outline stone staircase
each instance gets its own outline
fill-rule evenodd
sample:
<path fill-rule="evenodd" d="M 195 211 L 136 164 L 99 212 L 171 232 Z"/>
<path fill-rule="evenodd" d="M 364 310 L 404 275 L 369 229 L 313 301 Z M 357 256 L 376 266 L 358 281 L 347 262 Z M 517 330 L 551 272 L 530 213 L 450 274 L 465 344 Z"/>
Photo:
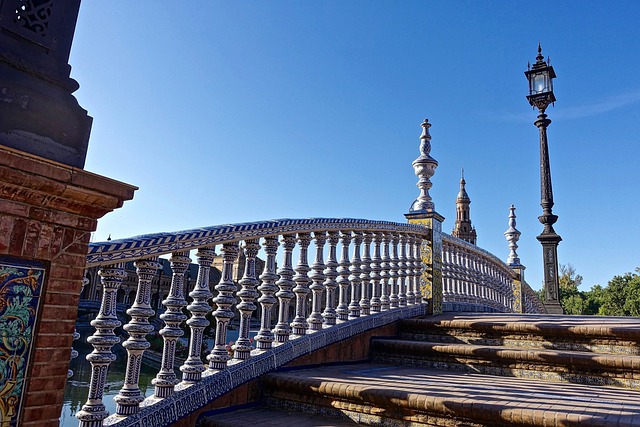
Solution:
<path fill-rule="evenodd" d="M 345 365 L 331 365 L 301 369 L 292 369 L 266 375 L 260 382 L 261 400 L 255 405 L 231 412 L 212 413 L 201 419 L 200 426 L 234 426 L 252 423 L 262 426 L 345 426 L 352 425 L 404 426 L 640 426 L 640 319 L 564 316 L 471 314 L 467 315 L 445 315 L 401 321 L 398 337 L 373 339 L 370 360 L 365 363 Z"/>

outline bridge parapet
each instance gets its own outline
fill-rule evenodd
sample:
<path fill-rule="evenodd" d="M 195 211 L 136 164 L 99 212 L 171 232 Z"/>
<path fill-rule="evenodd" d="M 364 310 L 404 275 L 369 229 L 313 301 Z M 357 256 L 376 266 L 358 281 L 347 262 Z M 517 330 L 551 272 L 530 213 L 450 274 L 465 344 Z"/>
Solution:
<path fill-rule="evenodd" d="M 525 268 L 519 265 L 510 266 L 491 253 L 485 250 L 456 237 L 442 233 L 443 251 L 442 257 L 443 261 L 443 311 L 504 312 L 545 313 L 544 307 L 535 293 L 524 280 L 522 272 Z"/>
<path fill-rule="evenodd" d="M 103 291 L 98 314 L 92 323 L 97 332 L 88 339 L 95 349 L 87 358 L 93 367 L 88 400 L 77 415 L 81 427 L 109 425 L 168 425 L 240 384 L 281 366 L 302 355 L 357 334 L 401 319 L 430 313 L 434 295 L 442 295 L 444 311 L 541 312 L 542 305 L 523 279 L 520 269 L 507 265 L 491 253 L 442 232 L 442 272 L 433 272 L 433 264 L 423 266 L 423 245 L 436 234 L 424 225 L 354 219 L 316 219 L 287 219 L 216 226 L 173 233 L 162 233 L 91 244 L 87 261 L 89 267 L 99 267 Z M 156 388 L 153 396 L 145 398 L 138 385 L 141 358 L 150 345 L 145 336 L 152 330 L 149 320 L 155 313 L 150 304 L 150 281 L 162 255 L 170 255 L 172 282 L 168 297 L 164 300 L 163 327 L 160 331 L 163 341 L 161 368 L 153 382 Z M 103 402 L 103 390 L 109 366 L 117 357 L 111 348 L 121 342 L 114 332 L 121 324 L 116 315 L 116 292 L 124 279 L 126 261 L 134 261 L 138 269 L 138 287 L 134 303 L 127 311 L 132 320 L 123 328 L 130 335 L 122 345 L 127 352 L 127 370 L 122 388 L 116 398 L 116 413 L 110 417 Z M 196 284 L 190 294 L 191 304 L 185 298 L 185 274 L 193 250 L 199 266 Z M 182 366 L 175 367 L 177 341 L 185 334 L 184 323 L 189 328 L 188 357 Z M 216 246 L 220 248 L 223 260 L 221 281 L 214 286 L 208 282 Z M 215 336 L 213 350 L 203 352 L 204 330 L 210 323 L 211 302 L 215 304 L 213 313 Z M 242 250 L 244 254 L 244 276 L 236 283 L 233 279 L 234 264 Z M 239 336 L 232 345 L 228 339 L 228 330 L 234 318 L 239 318 Z M 424 284 L 435 276 L 442 277 L 442 293 Z M 264 272 L 255 271 L 261 244 L 266 258 Z M 254 348 L 250 329 L 260 324 Z M 309 267 L 308 249 L 315 249 L 315 259 Z M 276 259 L 282 260 L 278 269 Z"/>
<path fill-rule="evenodd" d="M 399 319 L 423 315 L 428 302 L 419 297 L 422 271 L 420 247 L 428 231 L 424 227 L 411 224 L 353 219 L 284 219 L 279 220 L 210 227 L 174 233 L 162 233 L 91 244 L 87 260 L 88 267 L 99 266 L 103 291 L 98 316 L 91 322 L 97 332 L 88 339 L 95 349 L 87 358 L 93 367 L 88 400 L 77 416 L 82 427 L 109 425 L 168 425 L 202 405 L 248 380 L 285 364 L 299 356 L 367 330 L 382 326 Z M 154 381 L 155 394 L 145 399 L 138 385 L 141 358 L 150 345 L 145 336 L 152 330 L 148 319 L 155 314 L 150 304 L 150 279 L 159 266 L 158 257 L 169 254 L 173 273 L 170 294 L 163 303 L 167 310 L 161 317 L 165 325 L 161 332 L 164 343 L 161 368 Z M 116 316 L 116 293 L 125 275 L 125 261 L 134 261 L 138 269 L 138 287 L 134 303 L 127 311 L 132 320 L 123 327 L 130 337 L 121 345 L 127 350 L 127 370 L 122 388 L 116 398 L 116 413 L 109 417 L 102 400 L 104 386 L 109 366 L 117 357 L 111 348 L 121 342 L 113 331 L 121 325 Z M 200 266 L 190 305 L 184 297 L 185 271 L 193 250 Z M 175 365 L 177 341 L 184 335 L 185 308 L 188 314 L 189 356 L 179 369 L 183 374 L 180 382 Z M 215 340 L 211 352 L 202 352 L 204 328 L 210 324 L 206 316 L 211 310 L 210 301 L 214 302 Z M 212 289 L 209 283 L 209 271 L 218 244 L 224 258 L 221 281 Z M 227 340 L 229 326 L 236 314 L 234 309 L 240 313 L 239 335 L 233 346 Z M 240 251 L 245 255 L 244 276 L 236 284 L 233 280 L 233 267 Z M 261 243 L 267 256 L 265 271 L 258 276 L 255 265 Z M 260 331 L 256 339 L 258 348 L 253 348 L 251 330 L 253 315 L 260 312 Z M 309 267 L 307 250 L 313 241 L 315 252 L 315 261 Z M 281 267 L 275 272 L 279 241 L 281 241 Z M 338 244 L 343 254 L 338 265 L 335 257 Z M 377 297 L 383 302 L 378 305 L 369 302 Z M 381 244 L 385 257 L 379 262 Z M 373 260 L 370 255 L 372 242 L 374 246 Z M 279 319 L 274 329 L 271 319 Z M 294 254 L 299 260 L 293 267 Z M 327 264 L 323 255 L 328 250 Z"/>

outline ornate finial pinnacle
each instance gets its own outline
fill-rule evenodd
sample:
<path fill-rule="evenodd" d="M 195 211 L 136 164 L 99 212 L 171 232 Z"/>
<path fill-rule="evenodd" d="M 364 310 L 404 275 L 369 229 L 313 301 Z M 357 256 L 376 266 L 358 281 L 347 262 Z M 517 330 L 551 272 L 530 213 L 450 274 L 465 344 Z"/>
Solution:
<path fill-rule="evenodd" d="M 111 241 L 112 240 L 111 235 L 112 234 L 109 234 L 107 240 L 107 241 Z"/>
<path fill-rule="evenodd" d="M 461 179 L 464 180 L 464 166 L 462 166 L 461 171 Z"/>
<path fill-rule="evenodd" d="M 515 206 L 512 204 L 510 208 L 509 219 L 509 226 L 508 230 L 504 233 L 505 237 L 509 244 L 509 248 L 510 252 L 507 260 L 507 264 L 511 266 L 520 266 L 520 260 L 516 252 L 518 247 L 517 242 L 521 234 L 516 228 L 516 223 Z"/>
<path fill-rule="evenodd" d="M 421 213 L 434 212 L 435 206 L 428 192 L 432 185 L 430 179 L 433 175 L 439 163 L 430 156 L 431 146 L 431 137 L 429 131 L 431 125 L 426 118 L 421 125 L 422 131 L 420 138 L 420 155 L 412 164 L 416 175 L 419 179 L 417 185 L 420 190 L 420 195 L 413 203 L 410 209 L 410 213 Z"/>
<path fill-rule="evenodd" d="M 538 44 L 538 54 L 536 58 L 537 61 L 540 62 L 544 62 L 544 57 L 541 52 L 542 52 L 542 50 L 540 42 Z"/>
<path fill-rule="evenodd" d="M 427 121 L 429 120 L 425 118 L 423 123 L 421 125 L 423 129 L 420 139 L 431 139 L 430 132 L 429 134 L 429 129 L 431 126 L 431 124 Z"/>

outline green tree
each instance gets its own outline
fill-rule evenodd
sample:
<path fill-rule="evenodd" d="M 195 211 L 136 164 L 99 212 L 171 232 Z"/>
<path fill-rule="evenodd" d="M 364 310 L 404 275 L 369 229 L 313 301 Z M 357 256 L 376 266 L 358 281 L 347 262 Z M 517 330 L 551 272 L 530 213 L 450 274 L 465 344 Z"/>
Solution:
<path fill-rule="evenodd" d="M 604 288 L 598 284 L 593 286 L 590 290 L 584 293 L 586 300 L 586 305 L 585 310 L 583 314 L 592 315 L 597 315 L 602 304 L 604 292 L 605 292 Z"/>
<path fill-rule="evenodd" d="M 561 264 L 559 267 L 559 277 L 558 277 L 560 292 L 560 301 L 565 314 L 579 315 L 586 314 L 588 305 L 586 294 L 578 289 L 583 280 L 583 277 L 577 273 L 574 267 L 570 264 Z"/>
<path fill-rule="evenodd" d="M 608 283 L 607 287 L 603 290 L 601 298 L 602 303 L 597 314 L 611 316 L 640 316 L 640 276 L 636 273 L 627 273 L 622 276 L 616 276 Z"/>

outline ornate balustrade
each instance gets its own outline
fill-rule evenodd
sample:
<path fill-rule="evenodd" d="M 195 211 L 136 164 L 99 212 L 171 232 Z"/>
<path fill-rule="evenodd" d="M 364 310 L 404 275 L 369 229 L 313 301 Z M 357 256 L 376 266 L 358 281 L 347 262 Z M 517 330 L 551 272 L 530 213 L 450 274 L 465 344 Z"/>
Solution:
<path fill-rule="evenodd" d="M 537 294 L 527 283 L 523 281 L 522 284 L 522 292 L 523 304 L 522 309 L 524 313 L 547 313 L 547 310 Z"/>
<path fill-rule="evenodd" d="M 163 233 L 92 244 L 88 256 L 88 267 L 99 266 L 103 292 L 98 316 L 91 322 L 97 331 L 88 339 L 95 349 L 87 358 L 93 367 L 88 399 L 77 416 L 82 427 L 108 425 L 167 425 L 248 380 L 285 364 L 299 356 L 356 334 L 400 319 L 425 314 L 425 306 L 420 295 L 420 279 L 422 274 L 421 247 L 425 229 L 416 225 L 389 222 L 346 219 L 291 219 L 231 225 L 225 225 L 174 233 Z M 168 297 L 162 303 L 166 309 L 160 316 L 165 325 L 159 332 L 164 341 L 161 368 L 153 382 L 155 394 L 145 399 L 138 384 L 143 353 L 150 347 L 145 336 L 154 330 L 148 319 L 156 314 L 151 306 L 151 281 L 160 265 L 157 258 L 169 254 L 173 277 Z M 121 342 L 113 331 L 121 325 L 116 316 L 116 293 L 125 276 L 124 264 L 133 260 L 137 270 L 138 284 L 135 300 L 127 312 L 132 320 L 122 327 L 129 337 L 120 345 L 126 350 L 127 364 L 123 387 L 115 398 L 117 412 L 109 417 L 102 400 L 108 367 L 117 358 L 112 348 Z M 205 355 L 202 350 L 204 330 L 209 324 L 210 301 L 214 303 L 215 337 L 213 349 Z M 185 275 L 193 252 L 199 266 L 197 281 L 189 295 L 191 304 L 185 298 Z M 177 341 L 185 334 L 183 327 L 189 330 L 188 357 L 182 366 L 175 367 Z M 212 288 L 209 283 L 209 273 L 217 248 L 223 259 L 221 281 Z M 234 316 L 239 318 L 239 335 L 232 349 L 228 345 L 227 330 Z M 232 280 L 233 266 L 241 250 L 244 255 L 244 276 L 236 283 Z M 259 307 L 260 327 L 253 347 L 250 331 L 251 320 Z M 255 260 L 262 248 L 266 260 L 264 271 L 258 276 Z M 310 248 L 315 253 L 312 265 L 308 260 Z"/>
<path fill-rule="evenodd" d="M 97 330 L 88 340 L 95 349 L 87 358 L 93 367 L 88 400 L 77 416 L 82 427 L 109 425 L 168 425 L 245 382 L 289 362 L 297 357 L 361 332 L 404 318 L 425 315 L 429 301 L 422 300 L 421 285 L 435 273 L 423 267 L 423 255 L 428 252 L 430 230 L 421 225 L 351 219 L 287 219 L 232 225 L 224 225 L 173 233 L 163 233 L 92 244 L 88 256 L 88 267 L 99 267 L 103 292 L 97 317 L 91 323 Z M 522 278 L 522 265 L 509 266 L 490 253 L 455 237 L 442 233 L 443 311 L 545 312 L 542 303 Z M 161 368 L 152 382 L 155 387 L 154 396 L 144 397 L 138 383 L 143 354 L 151 346 L 145 336 L 154 330 L 148 319 L 157 314 L 151 306 L 151 282 L 161 265 L 158 261 L 161 255 L 168 255 L 172 272 L 171 286 L 159 315 L 164 326 L 159 332 L 163 339 Z M 127 364 L 123 387 L 115 398 L 117 412 L 109 417 L 103 402 L 103 391 L 109 366 L 116 358 L 113 347 L 121 343 L 114 330 L 122 325 L 116 315 L 116 294 L 126 275 L 124 264 L 132 260 L 137 270 L 137 292 L 132 305 L 125 312 L 132 318 L 123 328 L 128 337 L 121 345 L 126 350 Z M 198 265 L 197 281 L 186 302 L 185 274 L 191 262 L 194 255 Z M 210 322 L 207 318 L 213 307 L 215 333 L 214 345 L 211 351 L 203 352 L 204 331 Z M 220 281 L 214 286 L 208 282 L 217 247 L 223 261 Z M 188 329 L 188 356 L 181 366 L 175 366 L 177 343 L 185 334 Z M 229 346 L 227 332 L 232 319 L 239 319 L 239 333 L 233 347 Z M 233 270 L 241 252 L 244 256 L 243 277 L 234 283 Z M 255 317 L 260 324 L 254 347 L 250 333 L 251 320 Z M 265 259 L 263 272 L 256 271 L 256 261 L 259 254 Z M 309 251 L 315 258 L 309 266 Z"/>
<path fill-rule="evenodd" d="M 443 262 L 442 270 L 443 276 L 443 311 L 506 312 L 545 313 L 545 309 L 535 293 L 521 277 L 523 267 L 519 265 L 512 267 L 506 264 L 496 256 L 476 246 L 456 237 L 442 233 L 443 252 L 442 256 Z"/>

